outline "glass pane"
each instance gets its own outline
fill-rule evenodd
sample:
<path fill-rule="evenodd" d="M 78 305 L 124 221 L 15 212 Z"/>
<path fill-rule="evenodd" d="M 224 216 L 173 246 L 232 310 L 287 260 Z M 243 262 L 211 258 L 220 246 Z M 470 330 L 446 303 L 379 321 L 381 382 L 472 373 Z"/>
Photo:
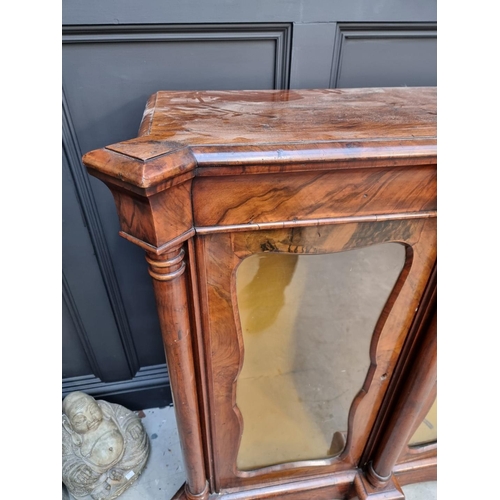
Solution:
<path fill-rule="evenodd" d="M 236 400 L 243 417 L 243 433 L 236 464 L 241 471 L 285 462 L 330 457 L 340 454 L 344 448 L 349 408 L 364 382 L 369 366 L 369 346 L 376 323 L 404 264 L 406 251 L 401 244 L 388 243 L 339 253 L 319 255 L 266 253 L 253 255 L 245 259 L 237 269 L 237 298 L 244 345 L 244 363 L 237 381 Z"/>
<path fill-rule="evenodd" d="M 410 440 L 409 445 L 412 446 L 419 446 L 425 444 L 429 444 L 437 441 L 437 398 L 433 404 L 423 421 L 418 428 Z"/>

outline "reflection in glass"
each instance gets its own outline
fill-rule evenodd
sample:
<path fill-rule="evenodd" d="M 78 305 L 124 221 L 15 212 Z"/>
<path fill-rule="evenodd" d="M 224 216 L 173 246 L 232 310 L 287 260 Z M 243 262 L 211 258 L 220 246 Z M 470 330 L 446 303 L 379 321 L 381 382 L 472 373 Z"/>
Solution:
<path fill-rule="evenodd" d="M 410 440 L 409 445 L 413 447 L 432 443 L 437 441 L 437 398 L 433 404 L 426 416 Z"/>
<path fill-rule="evenodd" d="M 241 372 L 237 380 L 236 401 L 243 418 L 243 432 L 237 460 L 239 470 L 248 470 L 284 462 L 331 457 L 340 454 L 344 448 L 349 408 L 364 382 L 369 366 L 369 346 L 376 323 L 404 264 L 405 250 L 401 244 L 388 243 L 339 253 L 319 255 L 266 253 L 253 255 L 245 259 L 237 270 L 236 282 L 238 306 L 244 346 L 244 359 Z"/>

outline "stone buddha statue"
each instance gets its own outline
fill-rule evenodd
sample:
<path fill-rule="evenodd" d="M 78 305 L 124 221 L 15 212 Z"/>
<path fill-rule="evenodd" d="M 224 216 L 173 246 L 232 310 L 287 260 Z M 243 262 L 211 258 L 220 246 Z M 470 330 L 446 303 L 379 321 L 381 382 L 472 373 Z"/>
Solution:
<path fill-rule="evenodd" d="M 77 498 L 88 498 L 94 500 L 112 500 L 125 491 L 137 478 L 145 466 L 149 452 L 149 441 L 139 418 L 136 414 L 120 405 L 96 400 L 83 392 L 73 392 L 66 396 L 63 402 L 62 429 L 62 478 L 70 493 Z"/>

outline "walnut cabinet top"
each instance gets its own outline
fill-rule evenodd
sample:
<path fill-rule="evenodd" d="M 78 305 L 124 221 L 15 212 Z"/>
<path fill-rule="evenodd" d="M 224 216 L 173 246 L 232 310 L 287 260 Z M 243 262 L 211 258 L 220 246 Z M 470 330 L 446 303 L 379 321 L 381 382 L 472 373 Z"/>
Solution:
<path fill-rule="evenodd" d="M 431 87 L 417 88 L 399 88 L 237 91 L 160 91 L 149 98 L 137 138 L 86 154 L 83 162 L 96 171 L 146 190 L 156 189 L 179 175 L 203 176 L 300 171 L 317 168 L 326 169 L 366 166 L 398 166 L 436 162 L 436 89 Z"/>

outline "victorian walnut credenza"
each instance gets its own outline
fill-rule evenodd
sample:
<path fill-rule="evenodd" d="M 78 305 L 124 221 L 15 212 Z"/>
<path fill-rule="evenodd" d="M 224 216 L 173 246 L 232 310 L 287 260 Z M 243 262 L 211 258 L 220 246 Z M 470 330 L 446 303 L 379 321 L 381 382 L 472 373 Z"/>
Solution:
<path fill-rule="evenodd" d="M 90 173 L 105 182 L 114 196 L 123 237 L 145 249 L 156 297 L 187 479 L 175 498 L 236 500 L 259 499 L 329 500 L 345 498 L 403 500 L 402 484 L 436 479 L 436 88 L 373 88 L 337 90 L 158 92 L 148 100 L 138 138 L 89 152 L 83 160 Z"/>

